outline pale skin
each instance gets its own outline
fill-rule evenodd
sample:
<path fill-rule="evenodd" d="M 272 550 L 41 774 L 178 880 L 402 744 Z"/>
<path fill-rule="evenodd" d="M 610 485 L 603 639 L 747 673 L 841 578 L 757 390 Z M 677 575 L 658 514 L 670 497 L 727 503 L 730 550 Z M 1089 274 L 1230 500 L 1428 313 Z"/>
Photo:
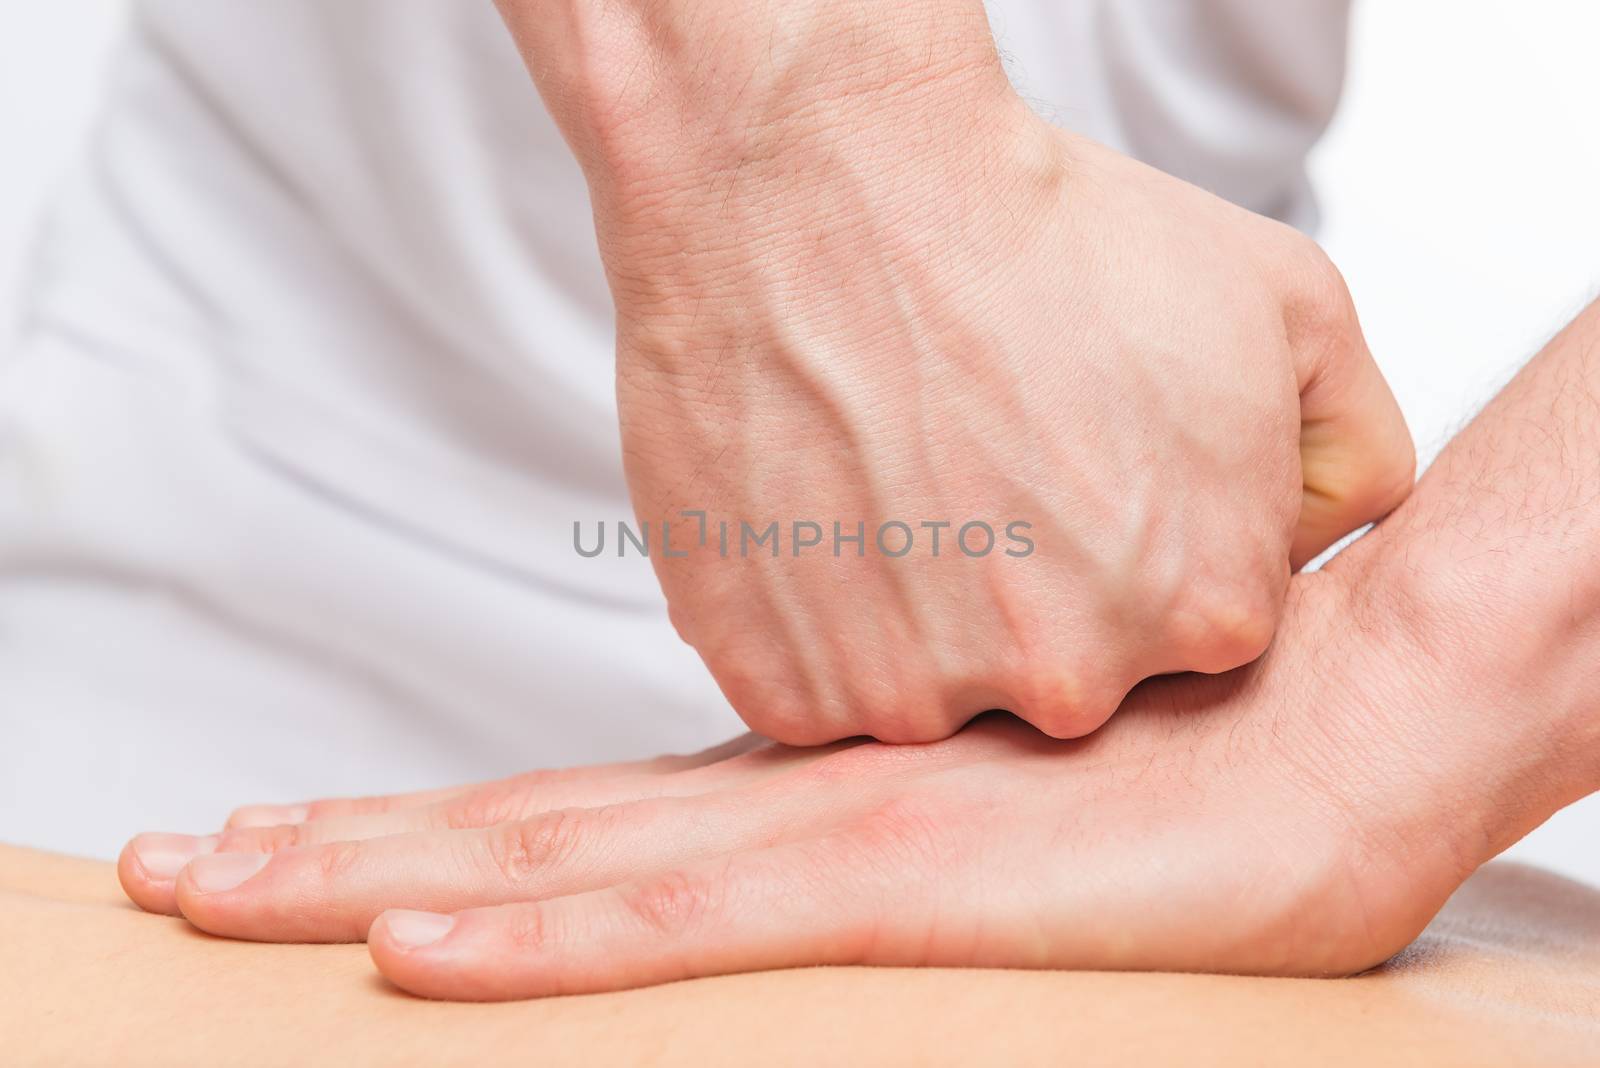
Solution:
<path fill-rule="evenodd" d="M 871 1063 L 910 1064 L 1295 1065 L 1588 1065 L 1600 1034 L 1600 893 L 1533 869 L 1495 863 L 1471 878 L 1411 948 L 1383 967 L 1352 980 L 1292 980 L 1173 974 L 832 968 L 794 970 L 693 981 L 621 993 L 491 1005 L 421 1002 L 373 979 L 360 947 L 253 944 L 210 938 L 175 920 L 143 914 L 121 902 L 108 865 L 0 846 L 0 1058 L 31 1064 L 200 1064 L 491 1065 L 648 1063 L 663 1065 Z"/>
<path fill-rule="evenodd" d="M 436 998 L 493 999 L 608 990 L 696 976 L 814 964 L 853 964 L 1200 970 L 1285 975 L 1340 975 L 1376 965 L 1410 943 L 1469 873 L 1555 811 L 1600 786 L 1600 695 L 1593 666 L 1600 629 L 1600 381 L 1600 303 L 1564 330 L 1449 447 L 1396 515 L 1321 572 L 1297 578 L 1277 640 L 1260 661 L 1223 677 L 1184 676 L 1146 682 L 1107 726 L 1086 740 L 1055 741 L 1007 717 L 988 717 L 947 741 L 906 748 L 867 742 L 802 751 L 751 738 L 699 757 L 540 775 L 425 795 L 241 809 L 220 837 L 142 836 L 122 854 L 123 886 L 147 910 L 182 913 L 205 931 L 261 940 L 340 941 L 367 936 L 377 968 L 397 986 Z"/>
<path fill-rule="evenodd" d="M 1290 572 L 1346 532 L 1389 511 L 1412 488 L 1413 450 L 1400 412 L 1368 352 L 1340 275 L 1306 237 L 1038 119 L 1007 83 L 979 0 L 559 0 L 501 0 L 500 7 L 546 103 L 584 167 L 617 316 L 617 385 L 625 468 L 637 517 L 656 531 L 674 520 L 681 558 L 652 554 L 678 632 L 697 649 L 737 712 L 758 734 L 806 746 L 864 734 L 895 743 L 940 740 L 986 709 L 1006 708 L 1056 738 L 1078 737 L 1101 725 L 1137 681 L 1162 672 L 1230 670 L 1262 653 L 1283 610 Z M 819 551 L 725 557 L 687 537 L 701 524 L 743 526 L 815 521 L 831 540 Z M 965 557 L 953 543 L 959 526 L 1027 522 L 1032 555 Z M 897 560 L 830 541 L 896 519 L 918 529 L 921 548 Z M 937 559 L 923 522 L 952 524 Z"/>

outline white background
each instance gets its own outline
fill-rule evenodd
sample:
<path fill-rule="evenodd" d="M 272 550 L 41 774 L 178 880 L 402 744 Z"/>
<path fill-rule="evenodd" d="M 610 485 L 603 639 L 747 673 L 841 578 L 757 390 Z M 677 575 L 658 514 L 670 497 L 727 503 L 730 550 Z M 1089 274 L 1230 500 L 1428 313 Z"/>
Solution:
<path fill-rule="evenodd" d="M 1594 61 L 1594 42 L 1600 39 L 1600 5 L 1581 0 L 1499 3 L 1458 0 L 1358 3 L 1348 92 L 1335 126 L 1313 160 L 1326 218 L 1322 239 L 1352 287 L 1370 343 L 1400 398 L 1426 460 L 1519 365 L 1596 293 L 1600 278 L 1600 64 Z M 0 328 L 12 321 L 30 227 L 90 121 L 101 60 L 116 34 L 121 0 L 55 0 L 0 5 Z M 1599 796 L 1565 811 L 1514 849 L 1514 854 L 1600 884 L 1600 800 Z"/>

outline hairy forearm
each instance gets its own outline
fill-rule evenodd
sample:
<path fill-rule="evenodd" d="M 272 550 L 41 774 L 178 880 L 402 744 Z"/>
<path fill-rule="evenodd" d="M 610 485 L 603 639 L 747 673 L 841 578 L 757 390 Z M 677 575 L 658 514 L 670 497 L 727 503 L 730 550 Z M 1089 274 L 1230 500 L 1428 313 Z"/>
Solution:
<path fill-rule="evenodd" d="M 540 89 L 561 122 L 574 128 L 605 117 L 606 109 L 648 97 L 687 93 L 725 113 L 745 115 L 747 108 L 788 97 L 802 99 L 847 95 L 871 86 L 893 91 L 898 80 L 995 60 L 995 49 L 980 0 L 572 0 L 497 0 L 499 8 Z"/>
<path fill-rule="evenodd" d="M 1532 771 L 1518 783 L 1518 801 L 1529 810 L 1511 834 L 1520 833 L 1558 807 L 1600 787 L 1600 559 L 1600 305 L 1597 301 L 1545 347 L 1441 454 L 1408 502 L 1351 551 L 1349 564 L 1370 570 L 1361 611 L 1408 616 L 1401 620 L 1438 670 L 1471 679 L 1502 720 L 1490 732 L 1505 763 L 1526 762 Z"/>
<path fill-rule="evenodd" d="M 899 98 L 928 81 L 977 73 L 992 89 L 1005 82 L 980 0 L 561 0 L 496 0 L 544 100 L 595 184 L 629 173 L 643 157 L 677 159 L 692 167 L 695 155 L 706 145 L 738 144 L 772 127 L 839 122 L 841 110 L 870 110 L 876 101 Z"/>
<path fill-rule="evenodd" d="M 922 262 L 939 255 L 918 245 L 938 230 L 924 220 L 985 186 L 982 173 L 1017 155 L 1047 169 L 1033 139 L 1019 136 L 1031 116 L 1005 78 L 980 0 L 756 0 L 500 0 L 499 7 L 544 100 L 586 173 L 601 256 L 622 320 L 647 315 L 671 337 L 654 334 L 643 344 L 662 359 L 677 345 L 673 363 L 718 346 L 701 322 L 677 339 L 683 318 L 701 316 L 727 323 L 716 296 L 732 294 L 739 308 L 782 289 L 781 302 L 835 291 L 844 268 L 805 272 L 790 267 L 815 261 L 818 248 L 839 255 L 851 266 L 904 253 Z"/>

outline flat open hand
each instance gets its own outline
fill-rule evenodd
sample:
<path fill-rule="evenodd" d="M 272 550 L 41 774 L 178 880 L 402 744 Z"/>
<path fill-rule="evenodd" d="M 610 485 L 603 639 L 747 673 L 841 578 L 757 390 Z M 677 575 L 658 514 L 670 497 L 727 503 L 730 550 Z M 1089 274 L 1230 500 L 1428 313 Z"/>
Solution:
<path fill-rule="evenodd" d="M 822 963 L 1206 970 L 1282 974 L 1346 973 L 1374 964 L 1409 942 L 1469 871 L 1507 842 L 1487 825 L 1497 787 L 1522 773 L 1503 718 L 1470 714 L 1483 688 L 1465 671 L 1433 672 L 1419 642 L 1334 572 L 1297 578 L 1279 640 L 1261 661 L 1226 676 L 1169 677 L 1144 684 L 1110 725 L 1086 740 L 1054 741 L 1010 716 L 985 716 L 945 742 L 899 747 L 865 741 L 803 751 L 749 737 L 699 757 L 534 775 L 454 792 L 313 804 L 297 810 L 247 807 L 214 839 L 148 834 L 132 841 L 119 866 L 127 892 L 148 909 L 180 912 L 204 931 L 255 940 L 368 941 L 379 969 L 401 988 L 432 997 L 490 999 L 606 990 L 711 974 Z"/>

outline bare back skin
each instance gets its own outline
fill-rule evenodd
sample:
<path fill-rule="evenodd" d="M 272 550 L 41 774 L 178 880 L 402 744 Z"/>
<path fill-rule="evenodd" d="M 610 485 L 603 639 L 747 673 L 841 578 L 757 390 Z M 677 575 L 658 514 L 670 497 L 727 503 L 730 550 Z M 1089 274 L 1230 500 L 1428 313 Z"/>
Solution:
<path fill-rule="evenodd" d="M 321 1061 L 344 1064 L 723 1063 L 1054 1064 L 1593 1065 L 1600 1050 L 1600 892 L 1527 866 L 1492 864 L 1473 876 L 1411 948 L 1378 970 L 1344 980 L 1263 979 L 1205 975 L 854 968 L 803 969 L 699 980 L 622 993 L 485 1005 L 424 1001 L 395 991 L 375 973 L 363 946 L 246 944 L 200 934 L 181 920 L 142 913 L 122 897 L 109 864 L 0 846 L 0 1061 L 31 1064 L 270 1064 Z"/>

